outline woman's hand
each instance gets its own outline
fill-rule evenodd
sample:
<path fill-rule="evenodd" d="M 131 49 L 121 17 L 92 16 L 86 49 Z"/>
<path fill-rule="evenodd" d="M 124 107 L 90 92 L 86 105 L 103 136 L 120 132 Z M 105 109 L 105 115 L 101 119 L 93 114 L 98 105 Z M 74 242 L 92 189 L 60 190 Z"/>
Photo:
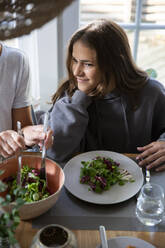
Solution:
<path fill-rule="evenodd" d="M 141 153 L 135 158 L 138 160 L 140 160 L 139 164 L 141 167 L 146 166 L 147 170 L 148 169 L 154 168 L 156 172 L 157 171 L 161 171 L 165 170 L 165 141 L 155 141 L 157 142 L 153 142 L 143 147 L 139 147 L 137 148 Z"/>
<path fill-rule="evenodd" d="M 21 136 L 16 132 L 12 130 L 8 130 L 0 133 L 0 155 L 1 155 L 5 158 L 6 158 L 15 154 L 17 154 L 21 151 L 19 150 L 25 149 L 25 145 L 24 138 Z"/>
<path fill-rule="evenodd" d="M 28 146 L 32 146 L 37 144 L 38 145 L 42 148 L 43 142 L 43 140 L 45 140 L 45 144 L 46 148 L 47 149 L 51 147 L 53 143 L 53 135 L 52 137 L 53 132 L 50 128 L 45 135 L 43 129 L 43 125 L 32 125 L 34 126 L 29 126 L 25 127 L 22 129 L 23 131 L 25 142 L 26 145 Z"/>

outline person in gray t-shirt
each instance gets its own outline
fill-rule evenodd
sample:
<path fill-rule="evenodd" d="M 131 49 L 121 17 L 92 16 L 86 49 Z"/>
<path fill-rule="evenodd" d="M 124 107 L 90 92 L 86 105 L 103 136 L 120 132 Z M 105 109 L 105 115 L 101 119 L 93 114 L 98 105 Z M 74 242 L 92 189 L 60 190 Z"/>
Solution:
<path fill-rule="evenodd" d="M 28 61 L 24 53 L 20 49 L 12 48 L 0 43 L 0 155 L 6 158 L 20 151 L 20 149 L 25 149 L 25 146 L 31 146 L 35 144 L 39 144 L 41 146 L 43 140 L 46 139 L 46 146 L 50 147 L 52 140 L 51 138 L 52 134 L 51 130 L 48 131 L 47 136 L 43 131 L 43 125 L 33 126 L 32 127 L 31 107 L 31 101 L 29 96 L 30 84 L 30 77 L 29 66 Z M 21 122 L 24 138 L 16 132 L 17 128 L 16 126 L 17 120 Z"/>

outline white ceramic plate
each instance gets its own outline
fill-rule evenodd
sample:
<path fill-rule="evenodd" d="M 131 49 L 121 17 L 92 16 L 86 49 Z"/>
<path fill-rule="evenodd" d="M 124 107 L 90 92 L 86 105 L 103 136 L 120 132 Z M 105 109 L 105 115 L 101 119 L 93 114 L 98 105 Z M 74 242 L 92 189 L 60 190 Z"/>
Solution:
<path fill-rule="evenodd" d="M 127 246 L 131 245 L 136 247 L 137 248 L 156 248 L 156 247 L 149 243 L 141 239 L 133 237 L 121 236 L 122 237 L 117 237 L 109 239 L 108 242 L 108 247 L 111 248 L 127 248 Z M 98 247 L 97 245 L 97 248 L 101 248 L 100 244 Z"/>
<path fill-rule="evenodd" d="M 140 189 L 143 184 L 144 177 L 141 168 L 131 159 L 119 153 L 107 151 L 90 151 L 92 152 L 87 152 L 76 156 L 67 162 L 64 168 L 65 178 L 65 186 L 68 190 L 71 193 L 75 196 L 80 199 L 91 203 L 100 204 L 113 204 L 117 203 L 122 202 L 134 196 Z M 89 186 L 85 184 L 81 184 L 79 181 L 80 175 L 81 161 L 88 161 L 98 156 L 102 156 L 111 158 L 117 162 L 120 163 L 120 167 L 126 169 L 132 175 L 136 182 L 129 183 L 131 182 L 126 183 L 124 186 L 114 185 L 107 191 L 100 194 L 88 190 Z"/>

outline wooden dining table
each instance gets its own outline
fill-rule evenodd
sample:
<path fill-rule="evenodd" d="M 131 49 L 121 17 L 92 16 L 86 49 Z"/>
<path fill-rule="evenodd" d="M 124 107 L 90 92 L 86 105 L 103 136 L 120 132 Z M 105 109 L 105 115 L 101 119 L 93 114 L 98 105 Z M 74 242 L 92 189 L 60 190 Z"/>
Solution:
<path fill-rule="evenodd" d="M 157 248 L 165 248 L 165 231 L 161 232 L 138 231 L 134 231 L 112 230 L 106 230 L 107 238 L 111 238 L 119 236 L 127 236 L 136 237 L 144 240 L 150 243 L 156 247 Z M 20 244 L 21 248 L 29 248 L 33 238 L 39 229 L 34 228 L 31 220 L 21 221 L 16 231 L 16 238 Z M 99 230 L 82 230 L 76 229 L 78 230 L 72 230 L 76 236 L 78 244 L 78 248 L 96 248 L 99 243 L 100 245 L 100 239 Z M 131 158 L 137 156 L 134 154 L 124 154 Z"/>
<path fill-rule="evenodd" d="M 108 230 L 106 231 L 107 237 L 108 239 L 113 237 L 122 236 L 127 236 L 136 237 L 144 240 L 147 241 L 153 245 L 157 248 L 165 248 L 165 232 L 152 232 L 122 231 L 114 231 Z M 76 236 L 78 243 L 78 248 L 96 248 L 99 243 L 100 245 L 100 240 L 99 231 L 97 230 L 72 230 Z M 37 232 L 38 231 L 37 229 L 33 229 L 30 221 L 21 221 L 21 222 L 17 229 L 16 233 L 16 237 L 19 243 L 21 248 L 30 248 L 30 245 L 34 236 Z"/>

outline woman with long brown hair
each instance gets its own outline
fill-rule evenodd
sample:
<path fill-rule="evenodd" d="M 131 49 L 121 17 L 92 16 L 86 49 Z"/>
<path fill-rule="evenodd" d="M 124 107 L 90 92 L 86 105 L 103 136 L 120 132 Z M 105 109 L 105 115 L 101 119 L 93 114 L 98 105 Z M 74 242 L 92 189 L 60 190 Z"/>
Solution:
<path fill-rule="evenodd" d="M 137 158 L 144 158 L 140 165 L 148 164 L 148 168 L 154 167 L 158 170 L 165 169 L 165 166 L 157 167 L 160 163 L 165 153 L 165 115 L 161 114 L 165 112 L 165 90 L 162 84 L 155 80 L 148 77 L 147 73 L 138 67 L 133 60 L 127 36 L 123 29 L 115 23 L 109 20 L 98 20 L 77 31 L 71 38 L 68 47 L 67 64 L 68 78 L 58 89 L 52 98 L 53 105 L 50 111 L 51 116 L 50 123 L 51 128 L 54 132 L 54 145 L 48 152 L 48 156 L 59 162 L 65 162 L 77 153 L 95 150 L 108 150 L 123 153 L 133 153 L 142 152 Z M 42 115 L 39 121 L 42 122 Z"/>

